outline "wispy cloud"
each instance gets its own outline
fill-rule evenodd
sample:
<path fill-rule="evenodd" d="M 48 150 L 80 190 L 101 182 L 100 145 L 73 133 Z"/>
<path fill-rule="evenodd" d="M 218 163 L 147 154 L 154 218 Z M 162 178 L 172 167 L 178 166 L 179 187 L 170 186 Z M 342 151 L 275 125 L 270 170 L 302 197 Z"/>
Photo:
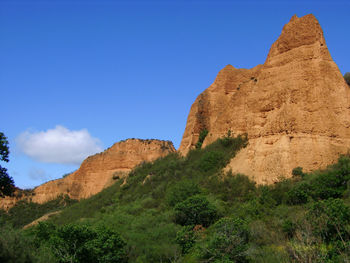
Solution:
<path fill-rule="evenodd" d="M 88 156 L 102 151 L 101 143 L 99 139 L 92 137 L 86 129 L 78 130 L 70 130 L 62 126 L 58 125 L 53 129 L 49 129 L 45 131 L 34 132 L 26 131 L 20 134 L 17 138 L 17 146 L 26 155 L 38 161 L 47 163 L 70 164 L 78 165 Z"/>
<path fill-rule="evenodd" d="M 38 181 L 47 181 L 51 179 L 51 178 L 47 173 L 45 170 L 38 168 L 31 168 L 29 171 L 29 178 Z"/>

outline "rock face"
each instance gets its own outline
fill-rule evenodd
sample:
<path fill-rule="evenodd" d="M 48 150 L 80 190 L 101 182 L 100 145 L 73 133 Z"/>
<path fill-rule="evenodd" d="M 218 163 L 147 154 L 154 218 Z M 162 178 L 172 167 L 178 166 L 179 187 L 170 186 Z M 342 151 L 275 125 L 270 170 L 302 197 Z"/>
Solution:
<path fill-rule="evenodd" d="M 35 188 L 33 194 L 29 197 L 33 202 L 40 203 L 44 203 L 56 198 L 62 194 L 66 194 L 73 199 L 78 199 L 87 198 L 99 192 L 103 189 L 111 185 L 117 179 L 126 177 L 131 169 L 143 162 L 149 162 L 161 157 L 165 156 L 176 151 L 171 141 L 131 139 L 117 143 L 103 152 L 89 157 L 83 162 L 78 170 L 71 174 L 61 179 L 50 181 Z M 6 198 L 1 200 L 0 207 L 7 209 L 15 204 L 18 198 Z"/>
<path fill-rule="evenodd" d="M 350 90 L 337 66 L 332 59 L 325 42 L 322 30 L 316 18 L 312 14 L 300 18 L 293 16 L 289 23 L 285 25 L 279 38 L 272 46 L 264 64 L 250 69 L 237 69 L 230 65 L 221 70 L 213 84 L 198 97 L 192 106 L 189 114 L 185 131 L 180 145 L 179 152 L 185 155 L 195 145 L 201 130 L 206 129 L 210 132 L 203 142 L 204 147 L 220 137 L 226 135 L 229 130 L 235 135 L 244 133 L 248 134 L 249 144 L 245 149 L 241 150 L 226 168 L 236 173 L 243 173 L 261 184 L 277 182 L 281 177 L 289 177 L 293 168 L 300 166 L 307 171 L 324 167 L 336 161 L 340 153 L 347 153 L 350 146 Z"/>

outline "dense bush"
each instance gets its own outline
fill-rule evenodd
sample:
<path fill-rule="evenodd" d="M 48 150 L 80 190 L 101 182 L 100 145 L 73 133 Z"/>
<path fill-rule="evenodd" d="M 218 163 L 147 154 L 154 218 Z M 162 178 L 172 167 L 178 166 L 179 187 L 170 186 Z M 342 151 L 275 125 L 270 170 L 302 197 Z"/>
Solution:
<path fill-rule="evenodd" d="M 204 262 L 247 262 L 247 255 L 246 253 L 248 249 L 249 233 L 247 225 L 243 220 L 236 218 L 223 218 L 214 224 L 211 230 L 213 232 L 208 236 L 207 241 L 204 246 L 200 250 L 200 257 L 206 261 Z"/>
<path fill-rule="evenodd" d="M 218 214 L 217 210 L 214 205 L 209 202 L 205 196 L 195 195 L 176 205 L 174 209 L 175 211 L 175 222 L 181 225 L 204 225 L 202 226 L 207 227 L 210 225 L 218 218 Z"/>
<path fill-rule="evenodd" d="M 219 166 L 223 166 L 224 162 L 224 155 L 222 152 L 214 151 L 207 151 L 209 152 L 205 152 L 201 157 L 199 161 L 199 169 L 204 172 L 207 172 L 211 170 L 215 169 Z"/>
<path fill-rule="evenodd" d="M 167 191 L 167 195 L 166 197 L 167 201 L 170 206 L 174 206 L 179 203 L 185 201 L 187 198 L 197 194 L 198 194 L 202 193 L 198 185 L 192 181 L 186 180 L 185 180 L 176 184 Z"/>
<path fill-rule="evenodd" d="M 192 225 L 188 226 L 184 226 L 181 230 L 177 232 L 176 238 L 176 242 L 181 248 L 182 254 L 184 254 L 188 253 L 191 248 L 195 245 L 197 237 Z"/>
<path fill-rule="evenodd" d="M 304 182 L 301 183 L 297 184 L 292 188 L 292 189 L 287 192 L 287 195 L 286 200 L 288 204 L 293 205 L 298 205 L 307 203 L 310 197 L 311 191 L 312 190 L 310 185 Z"/>
<path fill-rule="evenodd" d="M 350 208 L 344 204 L 344 202 L 340 199 L 331 199 L 333 198 L 322 201 L 319 201 L 312 204 L 309 210 L 308 214 L 308 218 L 313 227 L 315 234 L 320 235 L 323 240 L 327 242 L 338 240 L 349 240 L 349 235 L 348 226 L 350 222 Z"/>
<path fill-rule="evenodd" d="M 28 263 L 35 262 L 35 258 L 32 249 L 28 240 L 24 235 L 17 230 L 15 230 L 7 226 L 0 228 L 0 262 L 13 263 Z"/>
<path fill-rule="evenodd" d="M 254 196 L 256 189 L 256 183 L 248 178 L 247 176 L 240 174 L 233 175 L 231 171 L 221 176 L 215 176 L 210 178 L 207 183 L 207 187 L 210 191 L 220 197 L 223 201 L 228 202 L 246 201 L 250 199 Z"/>
<path fill-rule="evenodd" d="M 73 262 L 80 263 L 93 263 L 98 262 L 102 263 L 113 262 L 118 262 L 122 263 L 127 262 L 127 256 L 125 250 L 125 243 L 116 232 L 104 227 L 105 228 L 92 229 L 86 226 L 71 224 L 58 227 L 49 223 L 39 223 L 34 232 L 36 240 L 36 244 L 44 244 L 49 247 L 52 252 L 56 257 L 58 262 L 63 263 Z"/>

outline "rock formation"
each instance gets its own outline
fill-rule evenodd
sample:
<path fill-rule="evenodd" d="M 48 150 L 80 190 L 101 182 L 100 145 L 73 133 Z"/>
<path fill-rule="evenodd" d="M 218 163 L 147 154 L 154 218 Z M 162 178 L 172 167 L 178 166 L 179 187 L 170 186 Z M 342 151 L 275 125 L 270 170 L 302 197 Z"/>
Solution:
<path fill-rule="evenodd" d="M 229 130 L 235 135 L 244 133 L 248 133 L 249 145 L 238 153 L 231 161 L 226 170 L 231 169 L 235 173 L 243 173 L 249 176 L 258 183 L 262 184 L 275 182 L 282 177 L 289 177 L 293 168 L 300 166 L 307 171 L 324 167 L 336 161 L 339 155 L 347 152 L 350 146 L 350 90 L 337 66 L 332 59 L 325 42 L 322 30 L 316 18 L 312 14 L 300 18 L 293 16 L 289 23 L 285 25 L 279 38 L 272 46 L 264 64 L 250 69 L 237 69 L 230 65 L 221 70 L 213 84 L 201 94 L 197 98 L 191 108 L 179 150 L 184 155 L 196 144 L 200 131 L 206 128 L 209 132 L 203 143 L 204 147 L 220 137 L 226 135 Z"/>
<path fill-rule="evenodd" d="M 37 203 L 44 203 L 56 198 L 61 194 L 66 195 L 73 199 L 78 199 L 87 198 L 99 192 L 103 189 L 111 185 L 115 180 L 122 179 L 127 176 L 129 171 L 143 162 L 149 162 L 176 151 L 171 141 L 131 139 L 116 143 L 103 152 L 96 154 L 85 159 L 78 170 L 71 174 L 61 179 L 50 181 L 39 186 L 34 189 L 29 198 L 24 196 L 19 198 L 9 197 L 2 199 L 0 203 L 0 208 L 7 209 L 15 204 L 19 199 L 28 198 Z"/>

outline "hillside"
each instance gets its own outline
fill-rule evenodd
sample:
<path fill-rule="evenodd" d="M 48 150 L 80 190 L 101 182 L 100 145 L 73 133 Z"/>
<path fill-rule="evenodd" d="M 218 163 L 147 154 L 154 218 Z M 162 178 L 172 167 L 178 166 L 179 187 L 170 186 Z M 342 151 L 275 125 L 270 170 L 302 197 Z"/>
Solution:
<path fill-rule="evenodd" d="M 132 171 L 125 184 L 118 182 L 94 196 L 83 200 L 64 209 L 58 214 L 51 217 L 47 223 L 41 223 L 36 227 L 21 233 L 2 227 L 3 235 L 0 239 L 0 246 L 6 244 L 8 253 L 14 257 L 19 254 L 28 256 L 32 261 L 25 262 L 44 262 L 49 258 L 51 262 L 69 262 L 59 253 L 64 253 L 65 257 L 75 258 L 77 262 L 91 262 L 81 259 L 85 256 L 79 252 L 90 246 L 89 237 L 78 246 L 78 254 L 64 250 L 65 243 L 68 247 L 87 231 L 106 231 L 111 234 L 119 233 L 124 243 L 123 248 L 115 247 L 107 253 L 117 252 L 125 256 L 123 260 L 101 262 L 270 262 L 345 262 L 350 259 L 350 253 L 348 249 L 350 241 L 350 190 L 347 183 L 350 179 L 350 157 L 342 156 L 337 163 L 325 170 L 305 174 L 300 167 L 293 170 L 294 176 L 273 185 L 265 186 L 258 186 L 247 177 L 243 175 L 224 174 L 220 172 L 242 147 L 247 145 L 246 139 L 225 137 L 202 149 L 193 150 L 184 158 L 174 153 L 151 163 L 145 163 Z M 24 218 L 23 210 L 12 211 L 16 206 L 9 210 L 10 215 L 3 214 L 0 221 L 15 222 Z M 8 233 L 17 237 L 16 241 L 12 239 L 7 240 Z M 68 230 L 74 234 L 67 234 Z"/>
<path fill-rule="evenodd" d="M 18 190 L 13 197 L 0 198 L 0 208 L 4 209 L 8 209 L 15 205 L 19 200 L 29 200 L 35 203 L 44 203 L 55 199 L 61 196 L 68 196 L 69 198 L 77 200 L 89 197 L 99 192 L 103 189 L 113 184 L 117 180 L 123 180 L 134 167 L 144 162 L 149 162 L 176 151 L 173 145 L 170 141 L 153 140 L 131 139 L 127 140 L 115 143 L 115 144 L 101 153 L 96 154 L 85 159 L 78 170 L 62 178 L 45 183 L 24 194 L 22 190 Z"/>

